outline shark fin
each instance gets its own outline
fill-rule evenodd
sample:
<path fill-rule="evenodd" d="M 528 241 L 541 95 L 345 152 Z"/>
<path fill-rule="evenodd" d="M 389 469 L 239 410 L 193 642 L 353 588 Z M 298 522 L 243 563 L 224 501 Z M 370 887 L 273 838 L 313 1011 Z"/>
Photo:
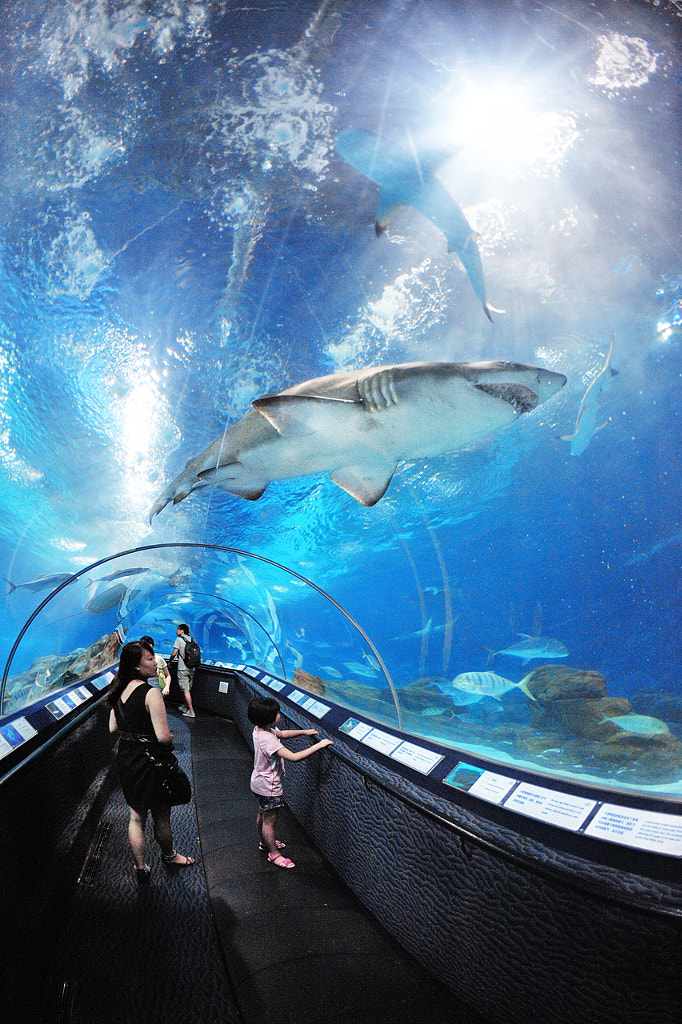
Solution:
<path fill-rule="evenodd" d="M 299 395 L 273 395 L 258 399 L 252 403 L 255 410 L 266 418 L 281 436 L 294 436 L 315 434 L 320 428 L 318 422 L 319 415 L 325 416 L 327 411 L 334 407 L 347 407 L 359 404 L 351 400 Z"/>
<path fill-rule="evenodd" d="M 254 501 L 261 497 L 268 485 L 240 483 L 235 479 L 230 479 L 224 472 L 226 467 L 221 467 L 209 469 L 198 474 L 198 478 L 204 483 L 213 484 L 221 489 L 244 499 Z"/>
<path fill-rule="evenodd" d="M 387 229 L 392 220 L 404 204 L 402 201 L 395 196 L 382 190 L 380 194 L 379 201 L 375 216 L 375 229 L 377 237 L 382 235 Z"/>
<path fill-rule="evenodd" d="M 362 467 L 355 466 L 339 468 L 330 475 L 333 482 L 357 500 L 367 507 L 375 505 L 382 497 L 390 484 L 395 467 L 389 468 L 382 466 L 373 470 L 369 467 Z"/>
<path fill-rule="evenodd" d="M 491 323 L 493 322 L 492 313 L 500 315 L 505 315 L 505 310 L 493 306 L 493 305 L 486 301 L 482 304 L 484 312 L 486 316 Z"/>

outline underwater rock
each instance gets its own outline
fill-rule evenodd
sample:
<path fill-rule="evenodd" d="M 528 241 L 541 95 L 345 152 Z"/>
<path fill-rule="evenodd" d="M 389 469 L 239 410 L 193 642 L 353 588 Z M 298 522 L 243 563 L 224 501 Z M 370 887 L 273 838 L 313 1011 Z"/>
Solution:
<path fill-rule="evenodd" d="M 682 723 L 682 697 L 667 691 L 646 690 L 637 692 L 632 699 L 639 712 L 660 718 L 668 722 Z"/>
<path fill-rule="evenodd" d="M 76 682 L 112 665 L 116 662 L 121 643 L 118 631 L 99 637 L 89 648 L 78 648 L 66 655 L 44 655 L 37 658 L 25 672 L 9 677 L 7 681 L 4 704 L 1 713 L 6 714 L 29 705 L 47 694 L 71 683 Z"/>
<path fill-rule="evenodd" d="M 526 681 L 529 689 L 537 701 L 545 703 L 577 698 L 588 699 L 598 699 L 606 696 L 606 681 L 604 676 L 597 672 L 556 665 L 544 665 L 534 670 Z"/>
<path fill-rule="evenodd" d="M 559 700 L 544 706 L 537 723 L 539 728 L 557 729 L 564 734 L 600 740 L 607 739 L 619 731 L 617 726 L 606 720 L 610 718 L 629 714 L 633 709 L 627 698 L 604 697 L 596 699 L 573 699 Z"/>
<path fill-rule="evenodd" d="M 397 717 L 392 696 L 387 686 L 380 689 L 351 680 L 324 680 L 300 668 L 294 671 L 293 683 L 308 692 L 325 697 L 353 711 L 365 711 L 384 724 L 397 725 Z"/>
<path fill-rule="evenodd" d="M 320 696 L 325 696 L 325 682 L 319 677 L 307 672 L 300 667 L 295 669 L 293 679 L 293 683 L 308 692 L 316 694 Z"/>

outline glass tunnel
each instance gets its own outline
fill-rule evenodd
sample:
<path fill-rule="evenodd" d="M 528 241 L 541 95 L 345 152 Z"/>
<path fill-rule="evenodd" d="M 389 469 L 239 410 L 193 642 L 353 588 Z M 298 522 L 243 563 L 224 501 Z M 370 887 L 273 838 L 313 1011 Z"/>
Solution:
<path fill-rule="evenodd" d="M 119 644 L 147 633 L 169 654 L 178 622 L 188 623 L 207 664 L 255 666 L 407 733 L 535 773 L 682 801 L 680 380 L 682 373 L 680 3 L 448 2 L 444 0 L 274 0 L 254 8 L 226 1 L 14 0 L 0 10 L 3 175 L 0 265 L 0 572 L 5 581 L 0 650 L 3 718 L 115 662 Z"/>

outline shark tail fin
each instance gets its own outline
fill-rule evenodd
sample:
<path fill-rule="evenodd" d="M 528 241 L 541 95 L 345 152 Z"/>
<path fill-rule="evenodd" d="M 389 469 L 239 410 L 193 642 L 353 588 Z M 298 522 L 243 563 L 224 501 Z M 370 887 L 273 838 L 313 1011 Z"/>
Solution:
<path fill-rule="evenodd" d="M 8 594 L 12 594 L 17 588 L 18 590 L 18 585 L 15 585 L 13 582 L 6 578 L 4 578 L 9 587 Z"/>

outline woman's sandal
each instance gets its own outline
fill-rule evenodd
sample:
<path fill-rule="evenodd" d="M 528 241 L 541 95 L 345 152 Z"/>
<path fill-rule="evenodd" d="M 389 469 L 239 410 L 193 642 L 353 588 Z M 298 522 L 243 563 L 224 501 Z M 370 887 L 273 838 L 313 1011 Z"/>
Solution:
<path fill-rule="evenodd" d="M 136 867 L 136 876 L 138 884 L 142 885 L 150 883 L 151 870 L 150 866 L 145 864 L 142 868 Z"/>
<path fill-rule="evenodd" d="M 285 848 L 286 844 L 282 841 L 276 840 L 275 843 L 276 847 L 280 850 Z M 269 849 L 264 843 L 260 842 L 259 845 L 259 851 L 265 852 Z"/>
<path fill-rule="evenodd" d="M 294 862 L 288 858 L 280 854 L 273 855 L 269 853 L 268 858 L 270 862 L 281 868 L 285 868 L 289 869 L 295 867 Z"/>
<path fill-rule="evenodd" d="M 184 867 L 193 865 L 195 863 L 193 858 L 182 855 L 173 850 L 173 852 L 169 855 L 162 855 L 163 862 L 171 866 Z M 177 858 L 183 858 L 180 860 Z"/>

